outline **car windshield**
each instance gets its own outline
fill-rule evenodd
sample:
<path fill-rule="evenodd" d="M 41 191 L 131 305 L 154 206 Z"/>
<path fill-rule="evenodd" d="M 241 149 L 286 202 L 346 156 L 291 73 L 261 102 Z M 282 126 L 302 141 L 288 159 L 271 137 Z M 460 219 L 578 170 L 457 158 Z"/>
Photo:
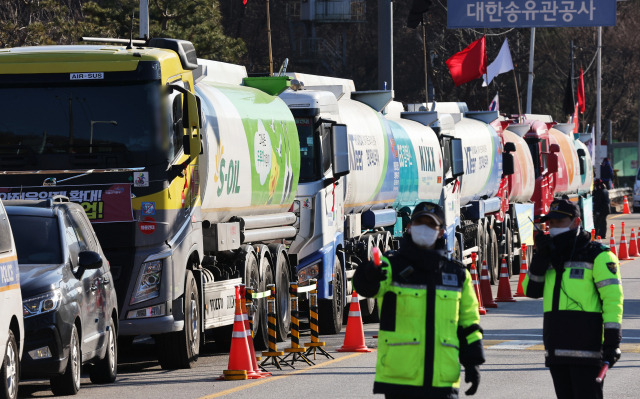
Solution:
<path fill-rule="evenodd" d="M 32 216 L 20 215 L 9 215 L 9 219 L 13 233 L 18 257 L 18 264 L 62 264 L 62 257 L 59 229 L 57 218 L 53 217 Z"/>
<path fill-rule="evenodd" d="M 131 167 L 140 162 L 140 157 L 156 151 L 156 131 L 161 128 L 160 86 L 158 82 L 119 84 L 48 85 L 44 87 L 5 87 L 0 89 L 0 107 L 4 116 L 0 121 L 0 165 L 3 170 L 23 170 L 45 165 L 28 165 L 28 158 L 39 163 L 51 164 L 53 158 L 55 164 L 60 166 L 63 158 L 72 164 L 92 160 L 97 163 L 91 167 Z M 25 159 L 24 166 L 20 161 L 21 155 Z"/>

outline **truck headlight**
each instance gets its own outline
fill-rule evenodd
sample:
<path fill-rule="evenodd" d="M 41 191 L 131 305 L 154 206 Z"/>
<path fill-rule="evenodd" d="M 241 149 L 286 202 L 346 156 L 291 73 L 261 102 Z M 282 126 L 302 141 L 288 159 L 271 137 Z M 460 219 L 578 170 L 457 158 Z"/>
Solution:
<path fill-rule="evenodd" d="M 26 318 L 56 310 L 60 304 L 62 295 L 59 290 L 54 290 L 44 294 L 23 300 L 23 316 Z"/>
<path fill-rule="evenodd" d="M 136 284 L 136 288 L 131 298 L 130 305 L 131 305 L 160 296 L 159 295 L 162 273 L 162 267 L 163 263 L 162 260 L 155 260 L 153 261 L 142 263 L 141 271 Z"/>
<path fill-rule="evenodd" d="M 317 262 L 302 268 L 298 271 L 298 283 L 300 284 L 309 280 L 317 277 L 319 274 L 320 259 Z"/>

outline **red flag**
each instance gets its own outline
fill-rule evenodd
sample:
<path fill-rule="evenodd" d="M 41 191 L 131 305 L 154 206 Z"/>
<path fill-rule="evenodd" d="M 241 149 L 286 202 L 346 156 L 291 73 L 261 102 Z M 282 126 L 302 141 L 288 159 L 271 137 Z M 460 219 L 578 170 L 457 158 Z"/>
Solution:
<path fill-rule="evenodd" d="M 247 0 L 243 0 L 243 4 L 246 5 L 247 4 Z"/>
<path fill-rule="evenodd" d="M 484 35 L 483 37 L 475 41 L 463 50 L 450 57 L 446 62 L 456 86 L 466 83 L 472 80 L 480 78 L 487 73 L 486 41 Z"/>
<path fill-rule="evenodd" d="M 584 114 L 585 106 L 584 84 L 583 70 L 581 66 L 580 71 L 580 75 L 577 90 L 577 98 L 579 106 L 580 112 Z"/>

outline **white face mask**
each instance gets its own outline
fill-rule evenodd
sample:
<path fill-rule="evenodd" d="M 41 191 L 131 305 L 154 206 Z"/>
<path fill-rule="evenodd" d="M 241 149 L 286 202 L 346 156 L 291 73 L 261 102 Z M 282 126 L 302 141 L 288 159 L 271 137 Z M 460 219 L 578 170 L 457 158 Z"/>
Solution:
<path fill-rule="evenodd" d="M 439 231 L 430 227 L 426 225 L 413 225 L 410 230 L 411 236 L 414 243 L 418 246 L 422 248 L 429 249 L 433 247 L 438 237 Z"/>
<path fill-rule="evenodd" d="M 569 231 L 570 229 L 570 227 L 551 227 L 553 228 L 549 228 L 549 233 L 551 237 L 554 237 L 558 235 Z"/>

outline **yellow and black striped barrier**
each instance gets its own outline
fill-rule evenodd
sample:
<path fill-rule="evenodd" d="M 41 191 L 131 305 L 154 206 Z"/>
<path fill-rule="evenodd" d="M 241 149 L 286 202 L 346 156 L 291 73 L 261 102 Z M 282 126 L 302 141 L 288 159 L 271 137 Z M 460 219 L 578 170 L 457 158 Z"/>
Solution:
<path fill-rule="evenodd" d="M 299 334 L 299 318 L 298 295 L 298 287 L 297 282 L 290 282 L 290 291 L 289 289 L 291 308 L 291 347 L 283 350 L 289 354 L 283 359 L 285 360 L 290 356 L 292 356 L 291 361 L 291 365 L 297 361 L 301 360 L 310 365 L 316 364 L 307 357 L 305 353 L 307 349 L 300 347 Z"/>
<path fill-rule="evenodd" d="M 281 363 L 283 363 L 293 368 L 296 368 L 294 366 L 283 359 L 284 352 L 277 350 L 276 335 L 276 320 L 277 320 L 275 304 L 276 298 L 275 285 L 270 283 L 267 287 L 271 292 L 267 300 L 268 335 L 268 344 L 269 350 L 261 353 L 265 358 L 259 366 L 264 366 L 269 360 L 271 365 L 275 365 L 278 369 L 282 370 Z"/>
<path fill-rule="evenodd" d="M 319 342 L 318 315 L 317 288 L 316 284 L 318 280 L 312 279 L 310 281 L 310 286 L 315 287 L 310 290 L 309 306 L 310 310 L 310 316 L 309 318 L 311 334 L 311 342 L 305 344 L 308 349 L 306 353 L 307 357 L 312 351 L 315 359 L 317 350 L 326 357 L 333 359 L 333 358 L 323 347 L 325 346 L 325 342 Z"/>

